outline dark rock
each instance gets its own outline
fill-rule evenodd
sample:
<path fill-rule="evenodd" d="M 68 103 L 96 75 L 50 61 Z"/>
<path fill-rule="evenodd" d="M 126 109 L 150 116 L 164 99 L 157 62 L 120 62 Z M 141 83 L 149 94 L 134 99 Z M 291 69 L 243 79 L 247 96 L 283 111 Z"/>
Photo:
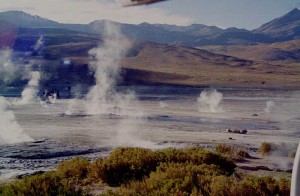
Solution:
<path fill-rule="evenodd" d="M 247 134 L 247 130 L 245 129 L 241 131 L 241 134 Z"/>

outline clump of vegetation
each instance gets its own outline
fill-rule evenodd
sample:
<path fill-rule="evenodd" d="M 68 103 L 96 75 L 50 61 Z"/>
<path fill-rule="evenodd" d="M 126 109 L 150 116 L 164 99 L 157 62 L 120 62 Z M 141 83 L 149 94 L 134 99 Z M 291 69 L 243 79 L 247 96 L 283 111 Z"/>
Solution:
<path fill-rule="evenodd" d="M 118 148 L 110 154 L 109 158 L 103 159 L 98 159 L 91 165 L 90 170 L 90 176 L 94 179 L 102 179 L 106 183 L 112 186 L 118 186 L 122 184 L 131 180 L 140 180 L 145 177 L 149 176 L 150 172 L 155 171 L 158 166 L 162 163 L 184 163 L 188 162 L 194 164 L 200 165 L 201 164 L 213 164 L 223 168 L 227 173 L 231 174 L 236 166 L 231 160 L 225 157 L 209 151 L 198 148 L 176 149 L 167 149 L 155 151 L 152 151 L 148 149 L 140 148 Z"/>
<path fill-rule="evenodd" d="M 217 176 L 212 182 L 210 195 L 244 195 L 248 196 L 257 195 L 290 195 L 290 181 L 286 179 L 280 178 L 282 179 L 276 180 L 269 176 L 262 177 L 254 176 L 250 176 L 240 181 L 235 178 L 231 176 L 230 177 L 224 176 Z"/>
<path fill-rule="evenodd" d="M 150 174 L 150 177 L 142 181 L 136 181 L 132 182 L 128 185 L 122 186 L 119 191 L 120 195 L 184 195 L 207 195 L 210 191 L 210 186 L 213 177 L 227 174 L 221 169 L 215 165 L 210 165 L 204 164 L 200 165 L 196 165 L 189 163 L 162 163 L 157 169 L 157 171 Z"/>
<path fill-rule="evenodd" d="M 234 151 L 235 151 L 233 147 L 228 145 L 222 144 L 220 144 L 216 146 L 215 149 L 216 152 L 227 155 L 232 156 L 234 155 Z"/>
<path fill-rule="evenodd" d="M 251 157 L 249 153 L 245 151 L 240 149 L 240 150 L 237 151 L 237 156 L 244 158 L 251 158 Z"/>
<path fill-rule="evenodd" d="M 217 152 L 228 156 L 232 159 L 249 158 L 251 157 L 248 152 L 244 151 L 244 150 L 232 147 L 233 146 L 222 144 L 220 144 L 215 147 L 215 151 Z"/>
<path fill-rule="evenodd" d="M 111 194 L 120 195 L 210 195 L 214 196 L 225 195 L 244 195 L 248 196 L 257 195 L 289 195 L 290 189 L 290 181 L 286 179 L 277 180 L 268 176 L 263 177 L 253 176 L 249 176 L 242 180 L 238 180 L 236 177 L 224 175 L 223 170 L 212 165 L 210 166 L 204 164 L 199 166 L 187 164 L 164 164 L 155 172 L 151 173 L 149 178 L 147 178 L 142 181 L 134 181 L 128 184 L 124 185 L 117 191 Z"/>
<path fill-rule="evenodd" d="M 270 143 L 264 142 L 262 143 L 261 144 L 259 150 L 259 151 L 262 156 L 269 155 L 272 149 L 272 147 Z"/>
<path fill-rule="evenodd" d="M 67 179 L 60 176 L 55 172 L 46 172 L 45 174 L 33 176 L 23 178 L 25 179 L 17 180 L 10 184 L 3 185 L 0 188 L 0 195 L 6 196 L 23 195 L 47 195 L 51 196 L 62 195 L 82 195 L 83 192 L 80 186 L 77 186 Z"/>
<path fill-rule="evenodd" d="M 78 180 L 81 180 L 87 177 L 88 171 L 88 167 L 90 166 L 90 162 L 87 159 L 83 158 L 76 157 L 68 161 L 61 162 L 58 167 L 56 172 L 61 176 L 64 178 L 70 178 Z"/>
<path fill-rule="evenodd" d="M 294 158 L 295 156 L 298 144 L 287 144 L 283 142 L 281 143 L 272 143 L 263 142 L 260 146 L 259 151 L 262 156 L 270 155 L 270 154 L 279 156 L 288 157 Z"/>
<path fill-rule="evenodd" d="M 100 158 L 92 162 L 82 158 L 76 158 L 61 163 L 56 171 L 46 173 L 25 178 L 0 186 L 0 195 L 8 196 L 13 195 L 93 195 L 101 193 L 94 186 L 98 184 L 120 187 L 112 191 L 103 191 L 108 195 L 215 195 L 244 195 L 245 193 L 251 195 L 288 195 L 290 189 L 289 184 L 289 180 L 284 179 L 276 180 L 270 177 L 247 177 L 241 180 L 232 175 L 236 166 L 234 162 L 226 156 L 199 148 L 175 149 L 167 149 L 154 151 L 142 148 L 117 148 L 106 158 Z M 224 153 L 231 152 L 231 148 L 219 147 Z"/>
<path fill-rule="evenodd" d="M 104 182 L 112 186 L 117 186 L 130 180 L 140 180 L 145 176 L 149 175 L 150 172 L 155 170 L 159 162 L 158 157 L 155 157 L 155 154 L 151 150 L 142 148 L 118 148 L 112 152 L 108 158 L 103 159 L 99 159 L 92 163 L 89 169 L 89 175 L 92 179 L 96 180 L 100 179 Z"/>

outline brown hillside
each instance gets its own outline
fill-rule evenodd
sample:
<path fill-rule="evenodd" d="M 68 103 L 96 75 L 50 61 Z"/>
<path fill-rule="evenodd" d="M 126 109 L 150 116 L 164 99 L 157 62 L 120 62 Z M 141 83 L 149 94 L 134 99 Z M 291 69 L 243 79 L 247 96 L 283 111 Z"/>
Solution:
<path fill-rule="evenodd" d="M 300 61 L 300 39 L 296 39 L 298 40 L 294 40 L 285 42 L 281 42 L 269 44 L 261 44 L 249 46 L 205 46 L 200 49 L 204 49 L 214 53 L 228 55 L 251 60 L 256 61 L 282 61 L 289 62 L 293 61 L 295 62 Z"/>
<path fill-rule="evenodd" d="M 264 63 L 257 63 L 253 61 L 223 55 L 219 55 L 202 50 L 177 46 L 170 46 L 159 44 L 148 43 L 141 47 L 136 56 L 126 58 L 121 65 L 125 68 L 137 70 L 141 72 L 146 72 L 147 74 L 141 74 L 141 77 L 137 74 L 133 76 L 135 79 L 143 82 L 160 83 L 199 86 L 212 86 L 235 87 L 256 87 L 261 88 L 296 87 L 300 87 L 300 79 L 298 77 L 300 70 L 293 67 L 287 67 Z"/>
<path fill-rule="evenodd" d="M 232 87 L 269 88 L 300 88 L 300 70 L 298 65 L 294 64 L 281 65 L 254 61 L 253 58 L 244 59 L 220 54 L 216 54 L 203 50 L 179 46 L 171 46 L 163 44 L 147 43 L 135 45 L 126 58 L 121 63 L 122 67 L 125 71 L 124 80 L 129 83 L 158 84 L 187 85 L 192 86 L 209 86 Z M 89 58 L 85 55 L 88 49 L 94 45 L 90 43 L 79 43 L 75 44 L 71 44 L 46 47 L 47 55 L 59 58 L 60 55 L 72 59 L 75 64 L 88 64 Z M 285 43 L 286 48 L 293 47 Z M 243 47 L 244 50 L 250 50 L 246 47 Z M 81 50 L 84 45 L 85 50 Z"/>

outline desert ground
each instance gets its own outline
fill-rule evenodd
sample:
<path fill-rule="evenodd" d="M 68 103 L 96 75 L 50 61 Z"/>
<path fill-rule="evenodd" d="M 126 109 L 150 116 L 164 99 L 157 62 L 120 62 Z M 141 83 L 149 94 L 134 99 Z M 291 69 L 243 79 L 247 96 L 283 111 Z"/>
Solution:
<path fill-rule="evenodd" d="M 90 114 L 85 112 L 86 100 L 82 99 L 58 99 L 50 103 L 38 101 L 25 105 L 10 105 L 8 109 L 14 113 L 16 120 L 26 134 L 31 137 L 32 141 L 12 145 L 2 144 L 0 150 L 0 179 L 5 180 L 24 174 L 54 169 L 59 162 L 75 156 L 83 156 L 92 160 L 98 157 L 105 156 L 113 149 L 119 146 L 135 146 L 153 148 L 200 146 L 213 150 L 214 146 L 218 144 L 226 144 L 241 148 L 247 151 L 253 157 L 238 164 L 240 169 L 249 172 L 258 172 L 257 166 L 265 166 L 260 170 L 269 172 L 276 171 L 290 171 L 294 160 L 286 155 L 295 150 L 300 138 L 299 132 L 300 126 L 299 101 L 300 91 L 219 88 L 217 91 L 221 97 L 210 97 L 210 101 L 217 100 L 205 109 L 201 106 L 200 93 L 207 90 L 200 88 L 164 86 L 140 86 L 138 87 L 125 87 L 120 90 L 126 92 L 130 88 L 134 98 L 124 104 L 114 105 L 105 104 L 108 109 L 99 114 Z M 259 155 L 258 148 L 263 141 L 283 146 L 269 156 L 263 157 Z M 240 134 L 228 133 L 227 129 L 247 130 L 247 134 Z M 7 100 L 12 101 L 16 99 L 8 96 Z"/>

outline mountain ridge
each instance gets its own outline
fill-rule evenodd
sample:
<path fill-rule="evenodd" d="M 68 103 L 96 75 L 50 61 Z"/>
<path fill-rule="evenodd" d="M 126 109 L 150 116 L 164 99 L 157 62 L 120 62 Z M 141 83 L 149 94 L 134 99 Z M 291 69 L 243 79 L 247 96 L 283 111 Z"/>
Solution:
<path fill-rule="evenodd" d="M 300 38 L 300 10 L 296 8 L 284 15 L 269 22 L 264 24 L 260 27 L 252 31 L 256 33 L 261 33 L 270 35 L 273 37 L 281 38 L 285 39 L 289 38 L 290 39 Z"/>
<path fill-rule="evenodd" d="M 297 38 L 300 34 L 300 10 L 295 9 L 283 16 L 264 24 L 259 28 L 251 31 L 234 27 L 223 29 L 213 26 L 209 26 L 201 24 L 194 24 L 187 26 L 182 26 L 163 24 L 156 24 L 142 23 L 137 25 L 131 24 L 126 24 L 114 22 L 120 26 L 126 36 L 133 40 L 170 44 L 179 44 L 194 47 L 208 45 L 251 45 L 261 43 L 272 43 L 280 41 L 285 41 Z M 9 11 L 0 13 L 0 20 L 10 22 L 24 28 L 56 28 L 72 30 L 90 34 L 102 34 L 105 20 L 96 20 L 88 24 L 66 24 L 60 23 L 37 16 L 33 16 L 21 11 Z M 283 20 L 286 28 L 285 30 L 280 25 Z M 293 18 L 292 23 L 287 19 Z"/>

